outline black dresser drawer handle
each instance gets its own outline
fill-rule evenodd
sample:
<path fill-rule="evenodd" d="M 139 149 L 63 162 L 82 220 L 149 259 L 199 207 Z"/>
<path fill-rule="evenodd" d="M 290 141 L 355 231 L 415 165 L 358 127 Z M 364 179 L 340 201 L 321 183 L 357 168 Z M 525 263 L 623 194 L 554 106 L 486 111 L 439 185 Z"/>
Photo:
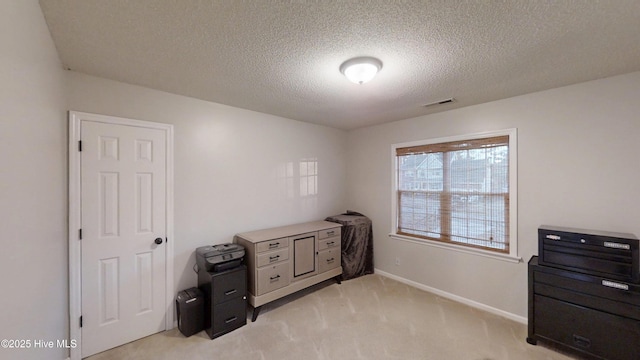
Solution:
<path fill-rule="evenodd" d="M 334 235 L 335 231 L 331 230 L 333 231 L 327 231 L 327 235 Z"/>
<path fill-rule="evenodd" d="M 233 289 L 233 290 L 226 291 L 225 294 L 226 295 L 228 296 L 229 295 L 233 294 L 237 292 L 237 289 Z"/>
<path fill-rule="evenodd" d="M 601 284 L 604 286 L 621 290 L 629 291 L 629 287 L 627 284 L 615 282 L 607 280 L 602 280 Z"/>
<path fill-rule="evenodd" d="M 278 261 L 278 260 L 280 256 L 278 255 L 274 256 L 270 256 L 269 258 L 270 262 L 273 262 Z"/>
<path fill-rule="evenodd" d="M 327 246 L 332 246 L 336 243 L 333 241 L 329 242 L 327 242 Z"/>
<path fill-rule="evenodd" d="M 231 318 L 230 318 L 226 320 L 225 319 L 225 324 L 228 324 L 232 322 L 237 320 L 237 317 L 235 316 Z"/>
<path fill-rule="evenodd" d="M 326 260 L 328 264 L 329 263 L 330 263 L 334 261 L 334 258 L 331 258 Z"/>
<path fill-rule="evenodd" d="M 274 248 L 279 246 L 281 244 L 278 242 L 274 243 L 269 244 L 269 248 Z"/>
<path fill-rule="evenodd" d="M 280 276 L 281 275 L 278 275 L 270 277 L 270 279 L 272 282 L 275 281 L 279 280 Z"/>
<path fill-rule="evenodd" d="M 590 339 L 577 335 L 574 334 L 573 336 L 573 340 L 576 345 L 581 347 L 584 348 L 589 348 L 591 344 L 591 343 Z"/>

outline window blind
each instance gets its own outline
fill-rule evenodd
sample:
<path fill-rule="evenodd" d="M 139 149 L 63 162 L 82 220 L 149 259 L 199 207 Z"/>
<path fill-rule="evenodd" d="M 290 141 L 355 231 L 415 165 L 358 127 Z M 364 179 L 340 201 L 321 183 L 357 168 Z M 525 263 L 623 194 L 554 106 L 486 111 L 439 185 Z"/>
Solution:
<path fill-rule="evenodd" d="M 397 166 L 397 234 L 481 248 L 493 251 L 509 253 L 509 136 L 500 136 L 406 147 L 396 148 Z"/>

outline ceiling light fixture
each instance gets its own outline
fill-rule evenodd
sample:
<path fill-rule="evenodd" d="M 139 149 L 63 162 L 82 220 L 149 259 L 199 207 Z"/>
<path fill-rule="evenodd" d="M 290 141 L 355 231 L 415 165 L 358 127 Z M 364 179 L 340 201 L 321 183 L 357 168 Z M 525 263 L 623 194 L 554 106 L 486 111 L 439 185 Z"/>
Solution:
<path fill-rule="evenodd" d="M 376 58 L 370 57 L 356 57 L 358 58 L 353 58 L 346 61 L 340 66 L 340 71 L 352 82 L 359 84 L 363 84 L 373 79 L 378 71 L 382 69 L 382 62 Z"/>

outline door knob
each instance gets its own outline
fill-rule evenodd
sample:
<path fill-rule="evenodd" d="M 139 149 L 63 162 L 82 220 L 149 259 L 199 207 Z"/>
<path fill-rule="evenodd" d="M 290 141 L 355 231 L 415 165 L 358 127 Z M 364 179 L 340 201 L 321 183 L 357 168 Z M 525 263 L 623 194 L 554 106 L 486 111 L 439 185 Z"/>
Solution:
<path fill-rule="evenodd" d="M 163 239 L 159 237 L 154 240 L 155 244 L 159 245 L 162 244 L 163 240 Z"/>

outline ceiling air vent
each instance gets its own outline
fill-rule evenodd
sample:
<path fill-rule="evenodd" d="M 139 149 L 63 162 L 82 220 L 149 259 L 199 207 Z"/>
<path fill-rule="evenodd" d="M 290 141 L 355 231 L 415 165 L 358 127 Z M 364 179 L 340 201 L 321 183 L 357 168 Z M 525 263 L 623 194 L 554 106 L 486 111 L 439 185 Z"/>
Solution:
<path fill-rule="evenodd" d="M 438 101 L 423 105 L 423 107 L 427 108 L 430 107 L 438 105 L 440 105 L 454 102 L 456 100 L 453 98 L 449 98 L 439 101 Z"/>

